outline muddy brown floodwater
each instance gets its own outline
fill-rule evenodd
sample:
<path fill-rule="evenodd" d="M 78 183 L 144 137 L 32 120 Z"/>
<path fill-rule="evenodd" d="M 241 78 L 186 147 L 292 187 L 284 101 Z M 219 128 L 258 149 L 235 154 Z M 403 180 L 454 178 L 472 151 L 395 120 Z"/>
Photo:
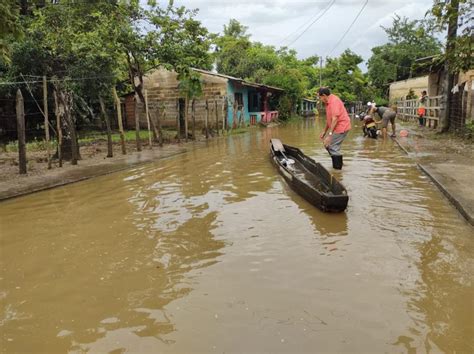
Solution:
<path fill-rule="evenodd" d="M 473 230 L 395 143 L 364 139 L 356 127 L 343 145 L 346 166 L 335 174 L 345 184 L 350 196 L 348 209 L 342 214 L 324 214 L 290 190 L 269 160 L 269 139 L 275 136 L 330 167 L 330 160 L 317 138 L 320 122 L 308 121 L 283 127 L 251 130 L 249 134 L 213 140 L 204 148 L 121 172 L 0 203 L 0 347 L 2 352 L 91 353 L 151 352 L 155 353 L 244 352 L 473 353 L 474 347 L 472 274 L 474 246 Z"/>

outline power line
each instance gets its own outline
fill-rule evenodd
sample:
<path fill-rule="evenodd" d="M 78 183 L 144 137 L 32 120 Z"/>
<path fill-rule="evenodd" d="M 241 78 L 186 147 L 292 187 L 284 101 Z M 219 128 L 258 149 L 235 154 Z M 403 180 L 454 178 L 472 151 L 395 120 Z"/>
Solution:
<path fill-rule="evenodd" d="M 304 31 L 291 42 L 286 46 L 288 47 L 297 41 L 312 25 L 317 21 L 333 6 L 335 2 L 335 0 L 333 0 L 325 10 L 312 22 L 304 29 Z"/>
<path fill-rule="evenodd" d="M 55 82 L 76 81 L 81 81 L 98 79 L 109 78 L 116 78 L 116 76 L 95 76 L 91 77 L 72 78 L 56 79 L 51 78 L 46 81 L 48 82 Z M 1 82 L 0 80 L 0 85 L 14 85 L 34 83 L 41 83 L 44 81 L 40 80 L 31 80 L 27 81 L 15 81 L 7 82 L 9 81 Z"/>
<path fill-rule="evenodd" d="M 357 15 L 349 27 L 337 43 L 332 49 L 329 53 L 328 56 L 330 56 L 334 50 L 335 50 L 345 37 L 352 27 L 357 20 L 368 3 L 368 0 L 366 0 L 366 1 Z"/>
<path fill-rule="evenodd" d="M 295 34 L 297 33 L 304 27 L 312 20 L 313 16 L 311 16 L 311 18 L 307 21 L 301 25 L 294 31 L 285 37 L 282 41 L 282 43 L 286 41 L 286 40 L 290 38 Z M 319 8 L 318 11 L 315 15 L 317 15 L 319 12 Z"/>

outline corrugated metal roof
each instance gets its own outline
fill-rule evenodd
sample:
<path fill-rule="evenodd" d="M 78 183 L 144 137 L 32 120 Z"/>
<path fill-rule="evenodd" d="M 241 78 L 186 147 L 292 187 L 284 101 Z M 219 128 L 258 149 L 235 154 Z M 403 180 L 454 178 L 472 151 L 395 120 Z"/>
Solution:
<path fill-rule="evenodd" d="M 200 69 L 194 68 L 191 69 L 195 71 L 206 74 L 224 78 L 238 82 L 245 86 L 248 86 L 258 88 L 264 88 L 277 91 L 284 91 L 284 89 L 272 86 L 254 83 L 249 82 L 244 80 L 244 79 L 234 77 L 227 75 L 212 72 Z"/>

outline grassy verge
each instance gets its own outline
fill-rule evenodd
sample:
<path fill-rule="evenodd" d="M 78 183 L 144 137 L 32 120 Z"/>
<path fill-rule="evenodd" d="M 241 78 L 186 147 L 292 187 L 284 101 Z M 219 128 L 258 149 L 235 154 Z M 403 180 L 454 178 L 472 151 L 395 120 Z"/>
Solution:
<path fill-rule="evenodd" d="M 92 144 L 101 141 L 107 141 L 107 134 L 101 131 L 79 131 L 79 145 L 82 146 Z M 40 140 L 35 138 L 34 140 L 27 143 L 26 148 L 27 152 L 47 151 L 47 144 L 45 140 Z M 6 152 L 18 152 L 18 141 L 12 141 L 3 146 L 3 150 Z M 136 140 L 136 134 L 135 130 L 130 130 L 124 132 L 126 142 L 132 142 Z M 163 130 L 164 141 L 172 139 L 176 135 L 176 131 L 168 130 Z M 113 143 L 120 143 L 120 135 L 117 131 L 111 134 Z M 149 139 L 149 135 L 148 131 L 140 131 L 140 139 L 146 141 Z M 49 142 L 51 150 L 55 150 L 57 146 L 57 140 L 53 140 Z"/>

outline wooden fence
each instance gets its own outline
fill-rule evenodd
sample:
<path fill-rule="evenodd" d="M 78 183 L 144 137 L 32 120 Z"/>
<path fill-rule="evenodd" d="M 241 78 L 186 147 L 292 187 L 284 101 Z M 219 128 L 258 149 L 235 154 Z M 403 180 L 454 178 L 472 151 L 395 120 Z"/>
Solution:
<path fill-rule="evenodd" d="M 411 99 L 407 100 L 400 100 L 396 102 L 397 108 L 397 115 L 401 120 L 407 121 L 411 119 L 418 119 L 419 99 Z M 427 105 L 425 106 L 426 110 L 425 116 L 427 124 L 430 127 L 436 128 L 438 124 L 440 111 L 442 108 L 441 102 L 442 96 L 432 96 L 434 97 L 429 97 Z"/>

